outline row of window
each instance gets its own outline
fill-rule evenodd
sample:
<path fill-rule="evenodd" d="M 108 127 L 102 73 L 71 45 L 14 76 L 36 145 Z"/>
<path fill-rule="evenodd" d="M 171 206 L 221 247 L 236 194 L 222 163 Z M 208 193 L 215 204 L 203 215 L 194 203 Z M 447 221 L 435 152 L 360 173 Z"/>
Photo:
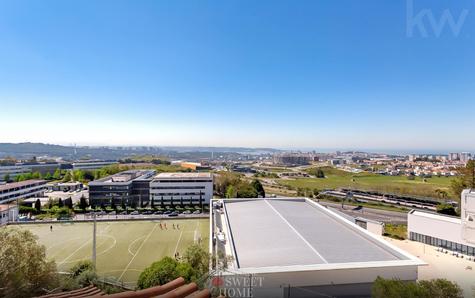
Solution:
<path fill-rule="evenodd" d="M 20 187 L 10 188 L 3 190 L 0 191 L 0 194 L 5 194 L 15 192 L 22 190 L 31 191 L 36 191 L 38 188 L 38 186 L 43 186 L 42 188 L 46 189 L 46 185 L 38 184 L 31 184 L 26 186 Z"/>
<path fill-rule="evenodd" d="M 205 189 L 205 186 L 165 186 L 161 187 L 151 187 L 152 190 L 169 189 Z"/>
<path fill-rule="evenodd" d="M 35 197 L 40 194 L 37 190 L 36 192 L 30 193 L 23 193 L 0 197 L 0 204 L 18 199 L 26 199 L 31 197 Z"/>
<path fill-rule="evenodd" d="M 157 179 L 152 182 L 153 183 L 198 183 L 209 182 L 213 182 L 213 180 L 160 180 Z"/>
<path fill-rule="evenodd" d="M 159 198 L 162 196 L 174 196 L 178 197 L 183 196 L 204 196 L 204 193 L 194 192 L 187 192 L 183 193 L 154 193 L 152 194 L 154 198 Z"/>
<path fill-rule="evenodd" d="M 459 252 L 471 256 L 475 256 L 475 247 L 465 245 L 429 236 L 413 232 L 410 232 L 410 240 L 421 242 L 430 245 L 444 248 L 453 251 Z"/>

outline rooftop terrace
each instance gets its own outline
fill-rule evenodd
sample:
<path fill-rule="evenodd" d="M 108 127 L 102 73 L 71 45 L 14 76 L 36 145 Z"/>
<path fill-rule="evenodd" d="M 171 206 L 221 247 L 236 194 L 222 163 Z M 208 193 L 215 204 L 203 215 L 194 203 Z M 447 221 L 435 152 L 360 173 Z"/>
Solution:
<path fill-rule="evenodd" d="M 371 236 L 365 231 L 334 213 L 315 203 L 302 199 L 278 199 L 244 200 L 225 200 L 225 211 L 231 234 L 230 241 L 235 254 L 236 261 L 239 268 L 245 268 L 331 264 L 410 260 L 410 258 L 382 241 Z"/>

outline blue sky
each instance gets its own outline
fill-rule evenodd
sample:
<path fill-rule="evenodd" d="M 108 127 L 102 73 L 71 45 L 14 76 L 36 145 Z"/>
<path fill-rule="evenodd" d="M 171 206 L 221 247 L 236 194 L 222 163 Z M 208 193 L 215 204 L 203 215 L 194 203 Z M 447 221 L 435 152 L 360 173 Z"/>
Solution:
<path fill-rule="evenodd" d="M 251 147 L 422 149 L 441 150 L 448 149 L 475 150 L 475 1 L 444 1 L 340 1 L 0 1 L 0 142 L 36 141 L 65 144 L 98 144 L 242 146 Z M 449 25 L 436 27 L 444 11 L 461 23 L 457 35 Z"/>

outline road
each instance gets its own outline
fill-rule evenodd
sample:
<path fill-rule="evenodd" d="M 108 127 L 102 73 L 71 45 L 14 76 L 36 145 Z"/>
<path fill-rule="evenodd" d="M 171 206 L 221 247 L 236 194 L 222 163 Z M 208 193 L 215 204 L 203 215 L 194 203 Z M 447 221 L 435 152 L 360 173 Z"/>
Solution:
<path fill-rule="evenodd" d="M 360 209 L 354 210 L 358 206 L 346 205 L 342 209 L 341 203 L 336 203 L 320 201 L 319 204 L 336 209 L 337 210 L 353 217 L 362 217 L 367 219 L 374 220 L 386 223 L 399 224 L 407 224 L 407 213 L 392 211 L 369 208 L 363 207 Z"/>

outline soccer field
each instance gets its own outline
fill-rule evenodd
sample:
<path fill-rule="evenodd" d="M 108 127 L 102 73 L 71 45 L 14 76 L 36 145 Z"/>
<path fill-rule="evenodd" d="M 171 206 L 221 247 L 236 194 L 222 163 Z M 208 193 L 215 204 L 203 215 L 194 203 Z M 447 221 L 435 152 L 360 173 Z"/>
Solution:
<path fill-rule="evenodd" d="M 209 219 L 161 219 L 147 221 L 97 222 L 97 269 L 99 277 L 113 278 L 129 286 L 135 286 L 139 275 L 145 267 L 165 256 L 174 256 L 175 252 L 182 254 L 188 246 L 197 241 L 198 237 L 202 239 L 201 243 L 208 249 L 209 230 Z M 20 229 L 28 229 L 39 237 L 39 242 L 47 247 L 47 257 L 55 260 L 59 271 L 66 271 L 78 261 L 90 259 L 92 254 L 92 243 L 93 223 L 55 223 L 51 232 L 49 224 L 20 225 Z M 173 228 L 173 224 L 179 225 L 179 229 Z"/>

